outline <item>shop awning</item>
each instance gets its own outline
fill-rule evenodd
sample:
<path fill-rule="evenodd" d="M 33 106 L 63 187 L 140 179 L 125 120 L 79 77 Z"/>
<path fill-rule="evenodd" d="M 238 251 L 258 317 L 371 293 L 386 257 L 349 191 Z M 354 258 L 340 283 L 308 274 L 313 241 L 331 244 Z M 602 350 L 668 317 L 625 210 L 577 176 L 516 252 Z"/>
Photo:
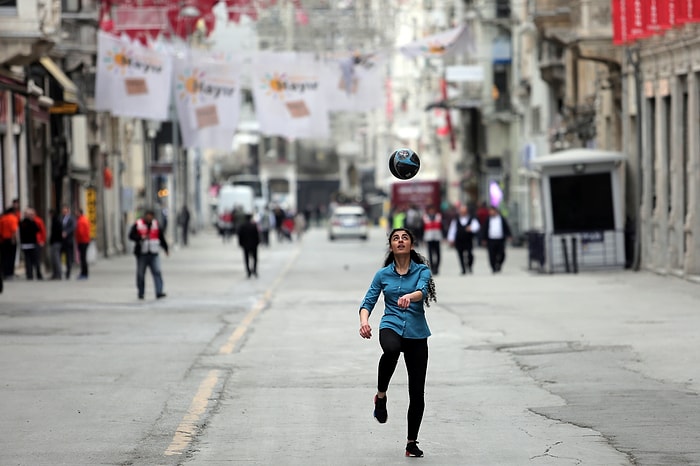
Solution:
<path fill-rule="evenodd" d="M 44 56 L 39 59 L 40 63 L 55 80 L 56 80 L 63 90 L 61 102 L 67 104 L 78 105 L 79 102 L 78 97 L 78 89 L 76 85 L 61 69 L 51 58 Z M 60 107 L 60 102 L 56 104 Z"/>

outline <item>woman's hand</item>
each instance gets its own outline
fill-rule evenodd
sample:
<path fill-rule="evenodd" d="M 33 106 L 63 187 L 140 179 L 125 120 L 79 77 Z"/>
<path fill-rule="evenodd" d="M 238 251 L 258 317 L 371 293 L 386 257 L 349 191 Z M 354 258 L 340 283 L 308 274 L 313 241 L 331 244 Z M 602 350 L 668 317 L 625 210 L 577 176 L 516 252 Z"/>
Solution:
<path fill-rule="evenodd" d="M 372 332 L 371 327 L 368 322 L 364 322 L 363 324 L 362 322 L 359 331 L 361 337 L 366 339 L 370 339 L 372 335 Z"/>
<path fill-rule="evenodd" d="M 411 302 L 411 298 L 410 294 L 407 294 L 400 297 L 399 298 L 397 303 L 399 307 L 404 309 L 409 307 Z"/>

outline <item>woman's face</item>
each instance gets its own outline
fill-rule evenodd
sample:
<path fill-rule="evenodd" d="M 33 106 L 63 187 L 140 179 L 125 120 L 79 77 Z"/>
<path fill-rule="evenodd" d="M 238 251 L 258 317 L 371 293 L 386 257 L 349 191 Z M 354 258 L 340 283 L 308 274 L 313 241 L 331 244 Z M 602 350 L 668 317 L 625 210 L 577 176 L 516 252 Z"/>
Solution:
<path fill-rule="evenodd" d="M 413 245 L 412 240 L 410 235 L 407 231 L 403 230 L 397 230 L 392 233 L 389 239 L 390 243 L 390 249 L 395 255 L 400 254 L 410 254 Z"/>

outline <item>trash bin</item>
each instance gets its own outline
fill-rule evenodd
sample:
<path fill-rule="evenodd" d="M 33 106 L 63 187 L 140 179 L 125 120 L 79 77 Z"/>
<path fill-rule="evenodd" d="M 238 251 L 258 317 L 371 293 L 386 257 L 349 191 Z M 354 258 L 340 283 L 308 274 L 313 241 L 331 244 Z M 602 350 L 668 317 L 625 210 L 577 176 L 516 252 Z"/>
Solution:
<path fill-rule="evenodd" d="M 537 262 L 540 271 L 544 268 L 545 258 L 545 234 L 541 232 L 533 230 L 527 231 L 528 255 L 528 269 L 532 270 L 532 262 Z"/>

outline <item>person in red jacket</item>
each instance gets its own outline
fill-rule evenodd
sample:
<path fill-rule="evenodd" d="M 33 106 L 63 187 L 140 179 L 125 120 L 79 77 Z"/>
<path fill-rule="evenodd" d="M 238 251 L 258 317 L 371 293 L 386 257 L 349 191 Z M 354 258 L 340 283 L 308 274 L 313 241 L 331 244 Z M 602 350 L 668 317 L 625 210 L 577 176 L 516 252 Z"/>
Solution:
<path fill-rule="evenodd" d="M 19 242 L 19 222 L 17 214 L 14 207 L 8 207 L 0 217 L 0 262 L 2 265 L 2 270 L 0 271 L 5 279 L 13 279 L 15 272 L 15 263 L 17 251 L 17 246 Z"/>
<path fill-rule="evenodd" d="M 38 229 L 37 238 L 37 258 L 39 262 L 40 269 L 43 256 L 43 250 L 47 240 L 47 236 L 46 227 L 44 222 L 40 216 L 36 215 L 36 212 L 34 212 L 34 220 L 37 225 Z"/>
<path fill-rule="evenodd" d="M 77 279 L 80 280 L 86 280 L 88 277 L 88 270 L 87 251 L 91 240 L 90 233 L 90 224 L 82 209 L 78 209 L 78 216 L 76 222 L 75 239 L 78 247 L 79 253 L 81 272 Z"/>

